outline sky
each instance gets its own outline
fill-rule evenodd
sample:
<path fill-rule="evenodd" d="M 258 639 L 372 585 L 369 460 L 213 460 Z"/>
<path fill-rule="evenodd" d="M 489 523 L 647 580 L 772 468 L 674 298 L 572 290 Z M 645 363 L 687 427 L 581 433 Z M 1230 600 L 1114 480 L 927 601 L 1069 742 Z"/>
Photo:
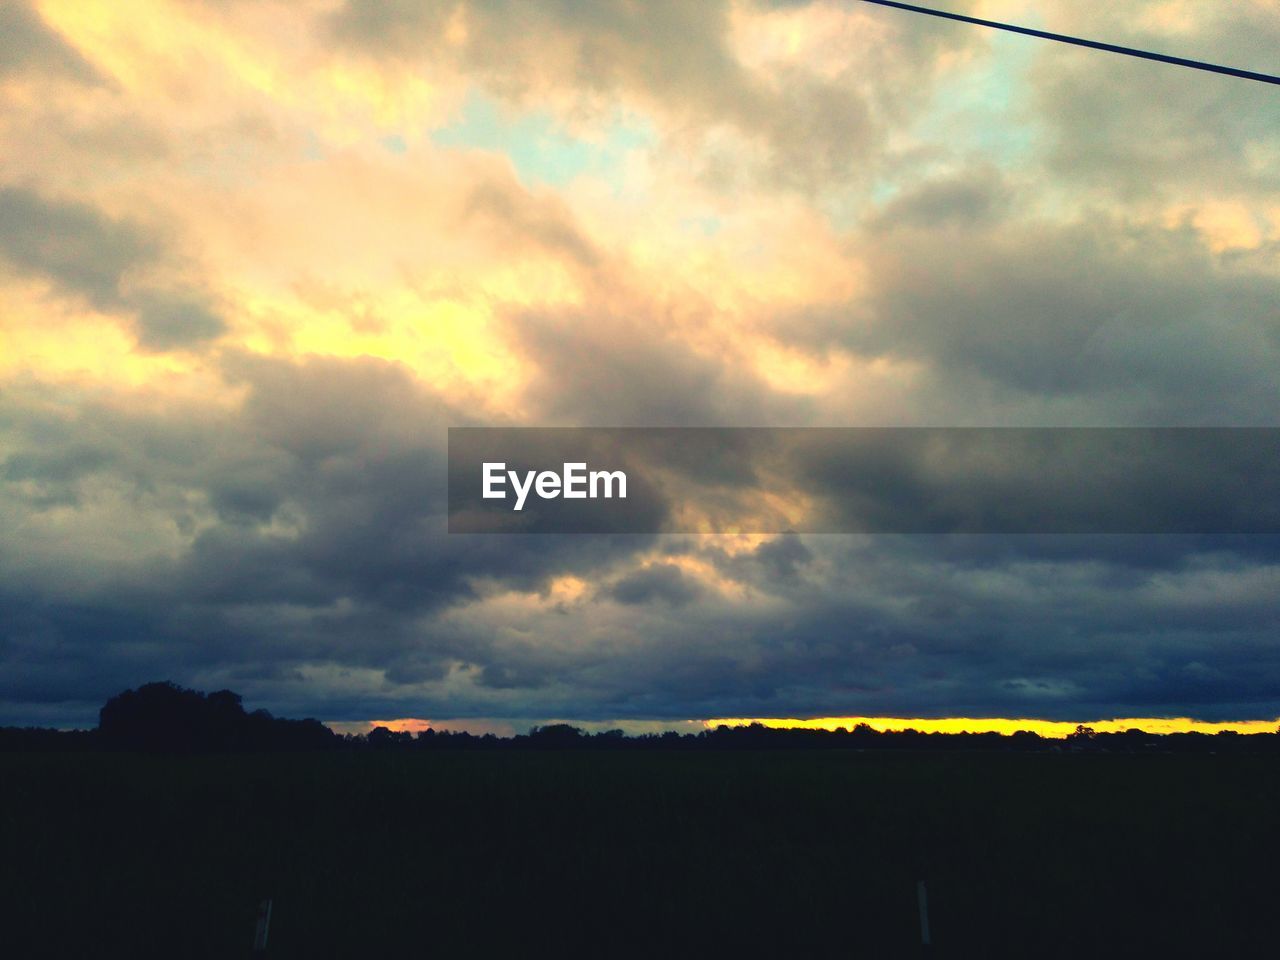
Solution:
<path fill-rule="evenodd" d="M 446 429 L 451 426 L 1274 426 L 1280 422 L 1280 102 L 1275 87 L 987 31 L 858 2 L 397 0 L 0 0 L 0 724 L 91 725 L 107 696 L 155 679 L 242 693 L 248 707 L 357 725 L 382 717 L 507 731 L 548 719 L 682 727 L 720 718 L 953 718 L 1274 720 L 1280 713 L 1280 541 L 1263 536 L 470 536 L 445 533 Z M 938 8 L 1263 72 L 1280 73 L 1280 0 L 935 0 Z"/>

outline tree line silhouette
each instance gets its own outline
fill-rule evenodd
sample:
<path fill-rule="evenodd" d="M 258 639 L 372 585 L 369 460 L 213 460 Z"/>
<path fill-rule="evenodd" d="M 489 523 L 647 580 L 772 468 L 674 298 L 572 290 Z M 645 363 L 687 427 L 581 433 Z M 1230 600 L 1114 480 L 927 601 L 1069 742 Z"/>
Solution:
<path fill-rule="evenodd" d="M 1160 734 L 1135 729 L 1105 734 L 1082 725 L 1064 739 L 1046 738 L 1032 732 L 935 733 L 912 730 L 880 731 L 863 722 L 849 729 L 825 730 L 723 725 L 693 733 L 666 732 L 629 735 L 619 728 L 593 734 L 566 723 L 543 725 L 512 737 L 429 729 L 414 734 L 379 726 L 364 734 L 339 734 L 315 719 L 295 720 L 275 717 L 265 710 L 245 711 L 241 696 L 227 689 L 205 694 L 170 682 L 153 682 L 111 697 L 100 710 L 98 729 L 65 731 L 45 728 L 0 727 L 0 750 L 42 752 L 110 751 L 117 750 L 181 753 L 302 751 L 352 749 L 401 751 L 511 749 L 548 750 L 746 749 L 983 750 L 1066 753 L 1140 753 L 1179 752 L 1280 753 L 1280 732 L 1246 734 L 1226 730 L 1212 735 L 1195 732 Z"/>

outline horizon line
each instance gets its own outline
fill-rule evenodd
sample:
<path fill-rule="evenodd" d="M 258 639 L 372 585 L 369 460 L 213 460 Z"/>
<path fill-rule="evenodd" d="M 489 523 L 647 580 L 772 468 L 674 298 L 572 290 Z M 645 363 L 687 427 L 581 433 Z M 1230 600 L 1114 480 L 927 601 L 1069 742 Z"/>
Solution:
<path fill-rule="evenodd" d="M 1280 726 L 1280 717 L 1210 722 L 1190 717 L 1123 717 L 1088 720 L 1048 720 L 1032 718 L 970 717 L 921 718 L 848 716 L 804 718 L 777 717 L 689 719 L 621 719 L 593 720 L 486 717 L 437 719 L 408 717 L 354 721 L 324 721 L 326 726 L 338 733 L 366 733 L 380 726 L 395 732 L 419 733 L 429 730 L 509 737 L 526 733 L 531 727 L 565 723 L 591 733 L 619 728 L 630 735 L 671 731 L 695 733 L 723 726 L 742 727 L 757 724 L 773 729 L 848 730 L 864 724 L 880 732 L 961 733 L 996 733 L 1007 736 L 1018 732 L 1034 733 L 1046 739 L 1064 739 L 1082 725 L 1100 733 L 1116 733 L 1136 729 L 1152 734 L 1237 732 L 1242 733 L 1275 733 Z"/>

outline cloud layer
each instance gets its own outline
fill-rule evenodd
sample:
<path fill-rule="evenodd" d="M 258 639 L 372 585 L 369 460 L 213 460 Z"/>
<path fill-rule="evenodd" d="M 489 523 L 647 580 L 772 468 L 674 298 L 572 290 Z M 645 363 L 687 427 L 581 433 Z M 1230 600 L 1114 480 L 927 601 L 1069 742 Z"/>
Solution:
<path fill-rule="evenodd" d="M 155 678 L 242 691 L 252 705 L 341 721 L 395 716 L 599 719 L 865 715 L 1276 717 L 1280 712 L 1277 545 L 1262 537 L 464 537 L 445 534 L 446 427 L 463 425 L 774 426 L 1276 426 L 1280 409 L 1280 100 L 1264 86 L 1006 37 L 858 3 L 384 3 L 8 0 L 0 19 L 0 723 L 85 723 L 110 693 Z M 1264 71 L 1279 39 L 1276 1 L 1129 0 L 1107 5 L 952 0 L 949 9 Z"/>

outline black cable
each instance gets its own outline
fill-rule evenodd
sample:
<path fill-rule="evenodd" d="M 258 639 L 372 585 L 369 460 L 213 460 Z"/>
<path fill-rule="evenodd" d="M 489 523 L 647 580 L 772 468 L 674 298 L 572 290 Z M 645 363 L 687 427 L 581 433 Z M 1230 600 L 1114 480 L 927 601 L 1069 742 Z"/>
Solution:
<path fill-rule="evenodd" d="M 1115 45 L 1057 34 L 1014 25 L 991 21 L 890 0 L 863 0 L 870 3 L 1020 34 L 1150 60 L 1267 83 L 1280 85 L 1280 77 Z"/>

